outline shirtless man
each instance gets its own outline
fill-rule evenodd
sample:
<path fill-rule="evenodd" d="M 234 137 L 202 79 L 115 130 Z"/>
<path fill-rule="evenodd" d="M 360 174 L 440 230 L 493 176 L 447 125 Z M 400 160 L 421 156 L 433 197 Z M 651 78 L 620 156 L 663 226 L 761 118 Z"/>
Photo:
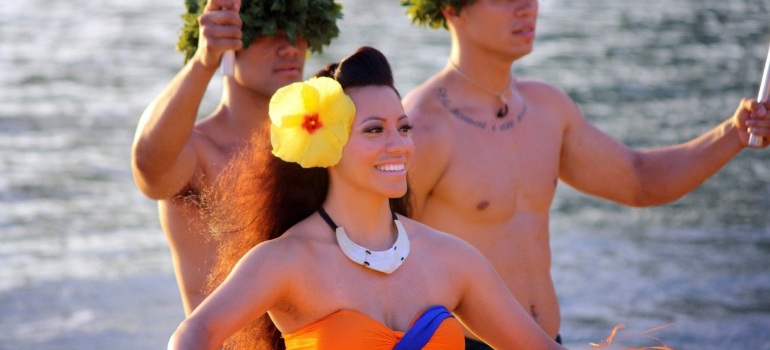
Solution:
<path fill-rule="evenodd" d="M 415 125 L 413 136 L 415 147 L 411 174 L 417 207 L 417 219 L 427 225 L 463 238 L 477 248 L 490 260 L 517 299 L 548 334 L 557 338 L 560 325 L 560 310 L 550 273 L 549 212 L 558 179 L 583 192 L 630 206 L 650 206 L 674 201 L 700 185 L 747 145 L 750 131 L 765 138 L 762 147 L 767 147 L 770 136 L 770 120 L 765 115 L 770 102 L 762 106 L 753 100 L 743 99 L 733 116 L 702 136 L 683 144 L 647 150 L 637 150 L 627 147 L 590 124 L 576 105 L 563 91 L 544 82 L 513 77 L 510 72 L 513 62 L 532 51 L 538 8 L 538 0 L 495 0 L 453 1 L 458 7 L 449 6 L 450 0 L 405 1 L 415 22 L 438 28 L 445 23 L 453 39 L 447 66 L 404 98 L 405 109 Z M 467 348 L 485 348 L 483 344 L 468 339 Z M 467 338 L 476 338 L 466 331 Z"/>
<path fill-rule="evenodd" d="M 269 100 L 277 88 L 302 80 L 307 49 L 318 51 L 339 33 L 335 20 L 341 17 L 341 6 L 332 2 L 304 9 L 300 12 L 285 10 L 265 10 L 263 18 L 252 18 L 252 23 L 244 23 L 239 15 L 263 4 L 256 1 L 210 0 L 196 23 L 193 19 L 183 30 L 179 49 L 186 50 L 191 58 L 154 101 L 149 105 L 140 119 L 132 149 L 132 168 L 136 185 L 148 198 L 157 199 L 161 224 L 170 246 L 174 268 L 187 316 L 205 299 L 204 288 L 216 247 L 205 235 L 206 226 L 201 217 L 197 195 L 212 185 L 223 168 L 239 149 L 266 120 Z M 208 84 L 214 75 L 226 50 L 236 50 L 233 76 L 224 78 L 221 101 L 217 109 L 208 117 L 196 122 L 197 113 Z M 292 37 L 281 30 L 292 26 L 297 30 Z M 270 19 L 277 23 L 278 32 L 269 26 Z M 193 14 L 200 12 L 196 8 L 187 8 Z M 199 40 L 194 40 L 195 33 L 199 33 Z M 297 18 L 308 19 L 302 23 Z"/>

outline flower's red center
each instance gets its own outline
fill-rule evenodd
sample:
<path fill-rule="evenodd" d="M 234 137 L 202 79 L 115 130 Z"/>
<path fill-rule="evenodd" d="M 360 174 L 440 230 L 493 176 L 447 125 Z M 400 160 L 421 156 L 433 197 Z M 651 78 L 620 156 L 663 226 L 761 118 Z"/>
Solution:
<path fill-rule="evenodd" d="M 303 129 L 305 129 L 309 134 L 313 134 L 315 131 L 323 126 L 319 119 L 319 118 L 318 114 L 308 114 L 310 115 L 305 115 L 304 120 L 302 124 Z"/>

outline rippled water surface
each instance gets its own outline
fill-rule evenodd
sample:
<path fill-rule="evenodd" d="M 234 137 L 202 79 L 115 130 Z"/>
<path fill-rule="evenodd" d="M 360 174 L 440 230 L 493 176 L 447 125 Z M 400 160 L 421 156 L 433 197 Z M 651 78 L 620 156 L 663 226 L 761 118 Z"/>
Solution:
<path fill-rule="evenodd" d="M 129 169 L 131 140 L 141 111 L 180 68 L 182 56 L 174 51 L 183 1 L 34 0 L 4 3 L 0 10 L 0 323 L 0 349 L 120 349 L 161 348 L 183 316 L 166 242 L 160 229 L 154 204 L 135 189 Z M 657 326 L 674 324 L 652 333 L 676 349 L 770 349 L 770 151 L 746 150 L 690 195 L 669 205 L 635 210 L 587 197 L 560 184 L 552 210 L 553 275 L 563 310 L 562 335 L 570 348 L 581 349 L 608 336 L 613 327 L 624 322 L 627 333 L 638 333 Z M 652 147 L 685 141 L 703 133 L 731 115 L 742 96 L 755 96 L 770 37 L 770 4 L 767 0 L 587 1 L 542 0 L 535 52 L 514 65 L 514 74 L 544 79 L 566 90 L 599 128 L 634 147 Z M 321 56 L 312 56 L 305 71 L 309 73 L 365 44 L 379 48 L 390 58 L 403 94 L 444 66 L 449 47 L 447 32 L 433 32 L 411 26 L 396 1 L 346 0 L 342 34 Z M 200 113 L 205 114 L 216 105 L 221 86 L 215 77 Z"/>

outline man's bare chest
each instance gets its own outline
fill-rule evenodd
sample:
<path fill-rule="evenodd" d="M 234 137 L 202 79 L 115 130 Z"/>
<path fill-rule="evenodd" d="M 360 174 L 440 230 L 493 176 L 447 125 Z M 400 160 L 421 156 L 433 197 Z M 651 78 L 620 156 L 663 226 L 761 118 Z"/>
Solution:
<path fill-rule="evenodd" d="M 464 135 L 457 138 L 453 145 L 446 168 L 432 195 L 460 206 L 465 210 L 474 211 L 485 211 L 494 216 L 507 216 L 518 210 L 548 211 L 555 192 L 560 156 L 560 145 L 539 141 L 537 137 L 520 133 L 510 133 L 505 135 Z"/>

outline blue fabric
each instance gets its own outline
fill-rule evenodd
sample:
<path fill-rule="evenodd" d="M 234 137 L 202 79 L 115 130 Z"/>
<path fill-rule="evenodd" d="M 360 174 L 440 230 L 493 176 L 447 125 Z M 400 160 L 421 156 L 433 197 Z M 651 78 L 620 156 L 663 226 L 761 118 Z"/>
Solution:
<path fill-rule="evenodd" d="M 434 306 L 429 308 L 417 319 L 412 327 L 407 331 L 402 339 L 395 345 L 394 350 L 420 350 L 428 343 L 437 329 L 445 319 L 454 316 L 443 306 Z"/>

